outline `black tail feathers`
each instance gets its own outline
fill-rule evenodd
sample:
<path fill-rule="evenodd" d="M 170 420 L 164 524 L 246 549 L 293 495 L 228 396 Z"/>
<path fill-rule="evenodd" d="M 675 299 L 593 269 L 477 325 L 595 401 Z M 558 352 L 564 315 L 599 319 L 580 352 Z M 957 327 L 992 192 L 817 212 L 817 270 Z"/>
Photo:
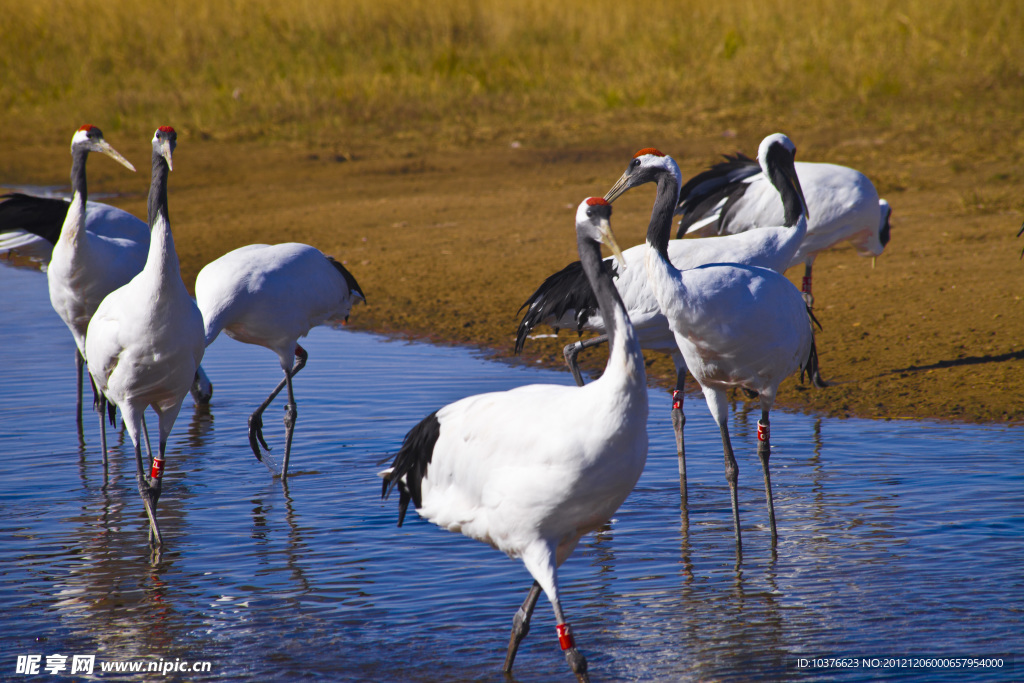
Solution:
<path fill-rule="evenodd" d="M 327 256 L 327 258 L 331 264 L 335 267 L 344 278 L 349 288 L 350 292 L 357 293 L 366 303 L 366 298 L 358 283 L 352 274 L 342 264 L 332 257 Z"/>
<path fill-rule="evenodd" d="M 426 417 L 408 432 L 392 463 L 391 471 L 385 475 L 382 487 L 382 498 L 386 499 L 396 484 L 400 493 L 398 527 L 402 526 L 410 499 L 416 507 L 421 507 L 421 482 L 432 459 L 434 448 L 439 436 L 440 425 L 436 411 Z"/>

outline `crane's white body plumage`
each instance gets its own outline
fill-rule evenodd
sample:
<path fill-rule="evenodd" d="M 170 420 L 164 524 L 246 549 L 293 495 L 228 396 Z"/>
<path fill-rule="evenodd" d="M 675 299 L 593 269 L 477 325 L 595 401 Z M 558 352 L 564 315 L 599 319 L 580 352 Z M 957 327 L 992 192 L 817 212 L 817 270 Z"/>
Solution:
<path fill-rule="evenodd" d="M 146 407 L 152 407 L 159 416 L 161 439 L 165 440 L 194 379 L 205 350 L 205 335 L 202 315 L 182 281 L 169 226 L 161 215 L 153 227 L 153 238 L 146 266 L 124 286 L 111 293 L 100 303 L 89 325 L 86 345 L 90 371 L 99 390 L 120 408 L 132 439 L 138 438 L 142 415 Z"/>
<path fill-rule="evenodd" d="M 549 598 L 555 598 L 555 568 L 569 556 L 581 537 L 605 523 L 630 493 L 643 470 L 647 455 L 645 375 L 631 366 L 609 364 L 604 376 L 585 386 L 535 385 L 469 397 L 444 407 L 436 413 L 441 428 L 429 468 L 422 480 L 422 505 L 416 509 L 421 516 L 442 527 L 489 544 L 526 564 Z M 533 546 L 552 550 L 550 558 Z"/>
<path fill-rule="evenodd" d="M 205 266 L 196 277 L 196 301 L 203 315 L 207 345 L 213 342 L 221 331 L 241 342 L 263 346 L 277 353 L 285 370 L 291 366 L 296 342 L 314 327 L 331 322 L 344 322 L 355 302 L 363 300 L 361 292 L 351 291 L 344 277 L 318 249 L 298 242 L 274 245 L 254 244 L 235 249 Z"/>
<path fill-rule="evenodd" d="M 85 215 L 80 206 L 81 198 L 77 194 L 72 201 L 59 239 L 53 247 L 47 270 L 47 279 L 51 303 L 54 309 L 69 328 L 82 355 L 87 359 L 85 339 L 89 323 L 104 298 L 126 284 L 142 270 L 145 264 L 149 245 L 148 225 L 145 242 L 125 237 L 113 237 L 89 231 Z"/>
<path fill-rule="evenodd" d="M 660 257 L 648 256 L 646 270 L 660 307 L 667 320 L 688 369 L 707 394 L 708 388 L 720 391 L 740 387 L 756 392 L 763 404 L 772 405 L 781 381 L 801 368 L 808 356 L 813 339 L 805 305 L 799 292 L 788 279 L 773 270 L 736 264 L 708 265 L 683 271 L 670 267 Z M 717 408 L 708 403 L 718 420 Z"/>
<path fill-rule="evenodd" d="M 719 237 L 703 239 L 676 239 L 669 242 L 669 258 L 678 270 L 683 271 L 710 264 L 733 263 L 765 268 L 780 272 L 784 271 L 799 247 L 803 232 L 800 228 L 779 227 Z M 618 274 L 614 281 L 632 320 L 642 348 L 672 354 L 676 348 L 675 338 L 649 284 L 644 265 L 646 245 L 640 244 L 623 251 L 624 269 L 615 257 L 609 257 Z M 606 329 L 600 311 L 594 311 L 582 326 L 585 330 L 601 333 Z M 576 311 L 568 312 L 557 321 L 550 322 L 552 326 L 574 328 Z"/>
<path fill-rule="evenodd" d="M 828 163 L 796 162 L 796 171 L 805 195 L 808 212 L 807 231 L 802 243 L 782 270 L 800 264 L 811 265 L 820 252 L 847 240 L 862 256 L 881 256 L 888 238 L 889 203 L 880 198 L 874 185 L 863 173 L 847 167 Z M 714 207 L 697 217 L 687 233 L 699 236 L 737 234 L 760 229 L 766 225 L 779 225 L 783 218 L 783 206 L 779 203 L 777 192 L 764 173 L 759 172 L 743 180 L 743 195 L 730 204 L 725 196 Z"/>
<path fill-rule="evenodd" d="M 288 402 L 286 409 L 286 448 L 280 475 L 287 476 L 293 432 L 297 414 L 292 383 L 293 376 L 304 366 L 307 355 L 297 342 L 316 326 L 332 322 L 345 322 L 354 303 L 366 300 L 354 278 L 342 265 L 311 246 L 298 243 L 285 243 L 276 245 L 254 244 L 235 249 L 205 266 L 196 277 L 196 298 L 205 323 L 205 344 L 210 345 L 222 331 L 232 338 L 242 342 L 267 347 L 278 356 L 285 378 L 249 419 L 249 439 L 254 455 L 276 474 L 279 470 L 262 435 L 262 413 L 281 390 L 287 385 Z"/>

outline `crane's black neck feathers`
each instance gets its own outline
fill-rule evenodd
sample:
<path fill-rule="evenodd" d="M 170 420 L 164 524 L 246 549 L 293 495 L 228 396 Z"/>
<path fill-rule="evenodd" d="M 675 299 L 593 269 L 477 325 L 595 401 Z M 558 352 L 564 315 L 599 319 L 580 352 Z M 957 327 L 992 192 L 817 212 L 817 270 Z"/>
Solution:
<path fill-rule="evenodd" d="M 773 144 L 769 147 L 766 157 L 766 163 L 769 179 L 779 192 L 784 208 L 784 226 L 791 227 L 796 225 L 803 211 L 803 206 L 796 188 L 790 179 L 782 170 L 784 166 L 792 167 L 794 163 L 791 153 L 779 144 Z"/>
<path fill-rule="evenodd" d="M 87 196 L 86 164 L 89 152 L 88 148 L 80 147 L 76 147 L 72 154 L 73 160 L 71 174 L 71 178 L 72 198 L 76 194 L 80 195 L 83 207 L 84 208 Z"/>
<path fill-rule="evenodd" d="M 59 238 L 62 226 L 70 206 L 68 202 L 61 199 L 34 196 L 20 193 L 10 193 L 2 196 L 5 200 L 0 205 L 0 233 L 16 230 L 23 230 L 42 238 L 55 245 Z"/>
<path fill-rule="evenodd" d="M 152 164 L 152 180 L 148 198 L 148 221 L 151 228 L 155 225 L 158 217 L 162 216 L 169 226 L 168 207 L 168 199 L 167 190 L 169 170 L 166 160 L 158 151 L 154 149 Z"/>
<path fill-rule="evenodd" d="M 657 182 L 657 192 L 647 233 L 647 242 L 653 246 L 665 260 L 669 262 L 668 249 L 673 214 L 679 194 L 677 180 L 670 171 L 666 170 L 658 175 Z"/>
<path fill-rule="evenodd" d="M 582 332 L 585 325 L 598 309 L 598 302 L 580 261 L 574 261 L 547 278 L 524 303 L 517 313 L 527 309 L 518 326 L 515 348 L 515 354 L 521 353 L 527 337 L 535 327 L 543 323 L 562 320 L 566 314 L 573 310 L 578 333 Z M 602 269 L 610 276 L 616 276 L 613 259 L 609 258 L 602 261 Z"/>
<path fill-rule="evenodd" d="M 609 349 L 614 349 L 616 344 L 616 337 L 621 331 L 617 318 L 614 313 L 615 308 L 621 309 L 625 317 L 625 307 L 613 282 L 611 274 L 612 268 L 602 260 L 600 244 L 592 239 L 578 235 L 578 247 L 582 269 L 587 279 L 593 297 L 599 309 L 604 323 Z"/>
<path fill-rule="evenodd" d="M 440 425 L 436 411 L 426 417 L 406 434 L 402 445 L 394 458 L 391 470 L 384 478 L 382 489 L 382 498 L 386 499 L 396 484 L 400 492 L 398 526 L 402 527 L 410 499 L 417 508 L 422 505 L 421 490 L 421 482 L 432 459 L 434 448 L 439 437 Z"/>

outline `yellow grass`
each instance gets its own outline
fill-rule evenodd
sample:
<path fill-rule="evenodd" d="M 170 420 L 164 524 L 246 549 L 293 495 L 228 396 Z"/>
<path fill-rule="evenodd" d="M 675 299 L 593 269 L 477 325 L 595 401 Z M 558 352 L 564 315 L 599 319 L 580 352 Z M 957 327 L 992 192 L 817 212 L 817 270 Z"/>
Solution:
<path fill-rule="evenodd" d="M 742 120 L 777 126 L 795 118 L 877 128 L 897 124 L 925 137 L 958 127 L 980 129 L 1010 111 L 1019 121 L 1024 97 L 1024 4 L 1015 1 L 909 0 L 902 2 L 798 0 L 679 1 L 543 0 L 259 0 L 138 2 L 133 0 L 0 0 L 0 142 L 27 134 L 66 136 L 69 128 L 89 120 L 110 132 L 144 135 L 165 121 L 191 133 L 225 139 L 271 138 L 333 144 L 350 140 L 354 129 L 392 135 L 429 135 L 441 141 L 464 142 L 541 130 L 561 136 L 589 135 L 572 127 L 638 117 L 665 126 L 715 126 Z M 1014 131 L 1003 131 L 994 146 L 1016 145 Z"/>

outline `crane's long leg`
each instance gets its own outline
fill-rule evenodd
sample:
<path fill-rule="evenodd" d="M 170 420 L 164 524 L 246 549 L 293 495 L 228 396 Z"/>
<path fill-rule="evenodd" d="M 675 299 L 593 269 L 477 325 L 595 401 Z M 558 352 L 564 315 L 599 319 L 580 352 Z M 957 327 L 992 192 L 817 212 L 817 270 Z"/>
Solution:
<path fill-rule="evenodd" d="M 144 504 L 150 524 L 150 543 L 158 546 L 162 546 L 162 539 L 156 517 L 156 506 L 160 495 L 163 467 L 164 443 L 160 443 L 160 457 L 153 460 L 152 469 L 148 478 L 145 473 L 141 453 L 141 441 L 136 438 L 134 446 L 137 468 L 137 480 L 138 488 Z M 151 483 L 151 479 L 156 483 Z"/>
<path fill-rule="evenodd" d="M 297 345 L 295 351 L 296 360 L 291 370 L 285 372 L 285 377 L 249 418 L 249 440 L 251 448 L 257 460 L 263 462 L 264 455 L 271 450 L 264 438 L 262 432 L 262 414 L 283 388 L 288 387 L 289 393 L 289 404 L 286 408 L 285 422 L 286 428 L 286 464 L 290 454 L 291 435 L 297 415 L 291 384 L 292 377 L 303 368 L 308 358 L 308 354 L 302 347 Z M 260 445 L 266 450 L 261 452 Z"/>
<path fill-rule="evenodd" d="M 556 619 L 556 627 L 560 645 L 572 670 L 580 683 L 589 683 L 589 677 L 587 671 L 587 663 L 585 658 L 576 647 L 573 635 L 563 613 L 558 600 L 554 599 L 552 603 Z"/>
<path fill-rule="evenodd" d="M 757 431 L 758 441 L 758 455 L 763 468 L 766 498 L 773 546 L 777 543 L 777 531 L 769 469 L 770 447 L 770 433 L 769 410 L 762 409 L 762 419 L 758 421 Z"/>
<path fill-rule="evenodd" d="M 672 409 L 671 413 L 677 449 L 681 504 L 685 509 L 688 499 L 688 489 L 686 467 L 684 437 L 684 428 L 686 420 L 683 408 L 685 375 L 687 371 L 684 364 L 677 371 L 677 381 L 672 393 Z"/>
<path fill-rule="evenodd" d="M 737 548 L 741 548 L 741 534 L 738 509 L 738 468 L 732 447 L 727 424 L 723 420 L 719 425 L 722 439 L 725 461 L 725 470 L 726 478 L 730 488 L 731 503 Z"/>
<path fill-rule="evenodd" d="M 292 380 L 295 374 L 304 367 L 309 354 L 300 346 L 296 346 L 296 362 L 291 372 L 286 375 L 288 401 L 285 410 L 286 443 L 284 460 L 282 468 L 282 479 L 286 478 L 289 464 L 291 447 L 293 438 L 294 428 L 297 418 L 297 406 L 294 398 Z"/>
<path fill-rule="evenodd" d="M 101 434 L 101 440 L 102 456 L 104 471 L 104 480 L 106 483 L 108 468 L 107 439 L 106 429 L 107 403 L 106 397 L 101 394 L 98 397 L 98 410 L 100 422 Z"/>
<path fill-rule="evenodd" d="M 530 619 L 542 590 L 539 582 L 535 580 L 524 602 L 515 615 L 506 658 L 503 668 L 503 672 L 510 673 L 521 641 L 527 636 L 530 630 Z"/>
<path fill-rule="evenodd" d="M 586 348 L 590 348 L 608 342 L 608 335 L 601 335 L 584 341 L 579 341 L 568 344 L 564 347 L 563 352 L 566 362 L 578 386 L 583 386 L 584 382 L 577 360 L 578 353 Z"/>
<path fill-rule="evenodd" d="M 733 519 L 737 546 L 737 556 L 741 551 L 741 534 L 738 509 L 738 467 L 734 455 L 728 429 L 728 422 L 729 410 L 727 397 L 725 391 L 702 387 L 710 411 L 720 429 L 724 453 L 726 478 L 730 488 Z"/>
<path fill-rule="evenodd" d="M 75 353 L 77 384 L 76 420 L 80 436 L 83 434 L 83 389 L 84 359 L 76 347 Z"/>

